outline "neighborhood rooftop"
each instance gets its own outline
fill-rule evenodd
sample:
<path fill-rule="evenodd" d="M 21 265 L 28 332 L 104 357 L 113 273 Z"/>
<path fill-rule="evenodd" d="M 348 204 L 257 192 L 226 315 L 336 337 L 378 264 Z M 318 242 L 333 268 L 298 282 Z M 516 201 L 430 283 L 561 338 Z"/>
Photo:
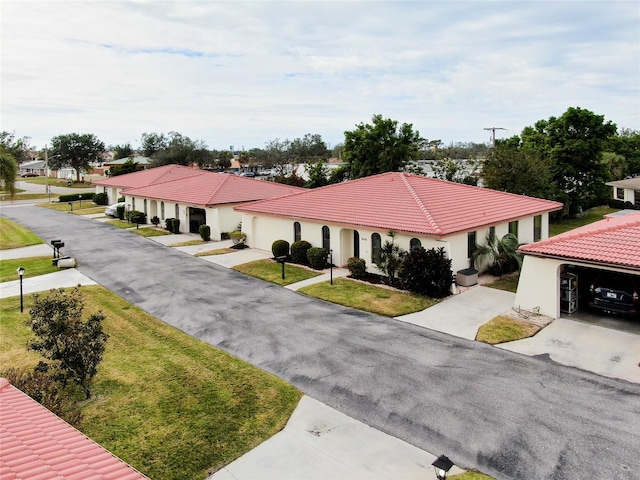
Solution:
<path fill-rule="evenodd" d="M 519 248 L 523 253 L 540 256 L 572 259 L 614 266 L 620 266 L 640 270 L 640 212 L 617 217 L 608 217 L 600 221 L 575 229 L 540 242 L 526 245 Z"/>
<path fill-rule="evenodd" d="M 0 378 L 0 416 L 1 420 L 0 437 L 0 476 L 3 480 L 24 479 L 53 479 L 82 480 L 86 479 L 121 480 L 140 480 L 148 478 L 131 467 L 13 386 L 5 378 Z"/>
<path fill-rule="evenodd" d="M 443 236 L 562 209 L 561 203 L 502 192 L 405 173 L 391 172 L 315 189 L 303 191 L 289 196 L 260 201 L 236 207 L 238 211 L 341 224 L 438 236 Z"/>

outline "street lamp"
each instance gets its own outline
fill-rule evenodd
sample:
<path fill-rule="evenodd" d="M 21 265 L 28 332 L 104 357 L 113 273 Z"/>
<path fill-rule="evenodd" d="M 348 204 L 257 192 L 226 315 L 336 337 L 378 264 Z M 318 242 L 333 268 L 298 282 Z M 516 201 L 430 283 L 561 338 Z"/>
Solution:
<path fill-rule="evenodd" d="M 25 268 L 21 266 L 17 269 L 18 276 L 19 274 L 20 288 L 20 312 L 23 313 L 23 277 L 25 272 Z"/>
<path fill-rule="evenodd" d="M 448 472 L 454 464 L 449 458 L 444 455 L 440 455 L 432 464 L 434 467 L 436 476 L 438 480 L 446 480 Z"/>
<path fill-rule="evenodd" d="M 330 249 L 330 285 L 333 285 L 333 262 L 332 255 L 333 251 L 334 250 Z"/>

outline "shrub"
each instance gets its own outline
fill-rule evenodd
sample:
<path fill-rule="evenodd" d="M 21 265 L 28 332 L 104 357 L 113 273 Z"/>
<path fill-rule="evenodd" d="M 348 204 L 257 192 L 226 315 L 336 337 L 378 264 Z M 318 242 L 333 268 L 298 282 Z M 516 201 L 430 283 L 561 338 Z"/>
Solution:
<path fill-rule="evenodd" d="M 207 225 L 200 225 L 199 229 L 199 233 L 203 241 L 210 241 L 211 237 L 210 236 L 211 228 Z"/>
<path fill-rule="evenodd" d="M 125 198 L 126 197 L 122 196 L 120 197 L 119 197 L 116 203 L 120 203 L 125 202 Z"/>
<path fill-rule="evenodd" d="M 285 240 L 277 240 L 272 243 L 272 252 L 275 258 L 289 255 L 290 243 Z"/>
<path fill-rule="evenodd" d="M 146 222 L 146 216 L 143 212 L 135 210 L 132 210 L 127 213 L 127 217 L 128 221 L 129 221 L 136 224 L 145 224 Z"/>
<path fill-rule="evenodd" d="M 176 218 L 167 218 L 165 221 L 165 229 L 170 232 L 176 234 L 180 233 L 179 226 L 180 228 L 180 220 Z"/>
<path fill-rule="evenodd" d="M 60 203 L 71 202 L 80 200 L 80 198 L 81 194 L 68 194 L 66 195 L 60 195 L 59 197 L 59 201 Z"/>
<path fill-rule="evenodd" d="M 312 247 L 307 250 L 307 258 L 311 267 L 318 270 L 324 269 L 327 265 L 328 252 L 324 248 L 318 247 Z"/>
<path fill-rule="evenodd" d="M 404 255 L 399 275 L 402 287 L 415 293 L 428 296 L 434 298 L 442 298 L 448 296 L 453 282 L 453 274 L 451 268 L 451 259 L 447 258 L 445 251 L 443 247 L 427 250 L 422 247 L 413 248 Z"/>
<path fill-rule="evenodd" d="M 311 248 L 311 245 L 308 241 L 302 240 L 295 242 L 291 245 L 291 262 L 304 265 L 308 264 L 307 250 Z"/>
<path fill-rule="evenodd" d="M 106 193 L 95 193 L 97 194 L 93 194 L 93 202 L 97 205 L 107 205 L 108 203 L 108 197 Z"/>
<path fill-rule="evenodd" d="M 155 216 L 150 219 L 150 220 L 153 225 L 157 227 L 159 225 L 160 221 L 159 217 Z"/>
<path fill-rule="evenodd" d="M 230 238 L 235 246 L 242 246 L 245 244 L 246 240 L 246 234 L 238 230 L 229 233 Z"/>
<path fill-rule="evenodd" d="M 366 262 L 364 259 L 356 257 L 350 257 L 347 263 L 347 267 L 350 272 L 351 277 L 355 279 L 363 279 L 366 275 Z"/>
<path fill-rule="evenodd" d="M 229 232 L 221 232 L 221 240 L 228 240 L 230 239 L 230 235 Z"/>
<path fill-rule="evenodd" d="M 120 220 L 124 220 L 125 210 L 125 206 L 117 206 L 116 209 L 117 216 Z"/>
<path fill-rule="evenodd" d="M 385 241 L 380 250 L 380 259 L 377 264 L 378 268 L 388 277 L 389 283 L 393 284 L 397 273 L 400 268 L 402 263 L 402 259 L 406 252 L 395 243 L 396 233 L 392 230 L 387 233 L 391 240 Z"/>

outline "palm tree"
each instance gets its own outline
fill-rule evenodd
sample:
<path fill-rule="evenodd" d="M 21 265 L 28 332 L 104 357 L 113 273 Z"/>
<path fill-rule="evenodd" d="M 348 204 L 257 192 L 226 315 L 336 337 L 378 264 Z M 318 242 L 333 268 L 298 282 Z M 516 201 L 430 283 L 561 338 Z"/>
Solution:
<path fill-rule="evenodd" d="M 5 150 L 4 147 L 0 146 L 0 180 L 4 186 L 4 190 L 8 191 L 12 198 L 15 194 L 15 182 L 18 171 L 18 166 L 14 156 Z"/>
<path fill-rule="evenodd" d="M 489 231 L 484 245 L 477 246 L 472 256 L 472 266 L 480 267 L 485 261 L 489 266 L 488 270 L 490 274 L 499 275 L 512 272 L 520 269 L 522 264 L 522 256 L 516 252 L 520 245 L 517 238 L 514 234 L 509 233 L 498 239 L 493 231 Z"/>

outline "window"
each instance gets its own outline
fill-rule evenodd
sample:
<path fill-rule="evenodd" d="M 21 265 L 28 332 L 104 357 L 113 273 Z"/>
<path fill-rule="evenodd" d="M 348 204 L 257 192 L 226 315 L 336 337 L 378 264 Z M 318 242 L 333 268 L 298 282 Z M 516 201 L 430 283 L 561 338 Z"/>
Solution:
<path fill-rule="evenodd" d="M 328 226 L 323 226 L 322 229 L 322 245 L 324 249 L 328 252 L 330 251 L 330 231 Z"/>
<path fill-rule="evenodd" d="M 179 218 L 179 204 L 175 204 L 175 218 Z"/>
<path fill-rule="evenodd" d="M 541 240 L 542 232 L 542 217 L 543 216 L 539 215 L 534 217 L 534 229 L 533 236 L 534 242 L 540 241 Z"/>
<path fill-rule="evenodd" d="M 143 211 L 146 217 L 147 213 L 147 199 L 144 199 L 143 206 Z"/>
<path fill-rule="evenodd" d="M 135 198 L 132 198 L 132 210 L 135 210 L 136 206 L 135 208 Z"/>
<path fill-rule="evenodd" d="M 353 256 L 357 258 L 361 257 L 360 256 L 360 241 L 359 232 L 355 230 L 354 229 L 353 240 L 354 238 L 353 251 Z"/>
<path fill-rule="evenodd" d="M 299 222 L 294 222 L 294 226 L 293 224 L 294 230 L 294 242 L 297 242 L 301 240 L 301 226 Z"/>
<path fill-rule="evenodd" d="M 163 219 L 164 221 L 165 217 L 164 202 L 161 202 L 161 219 Z"/>
<path fill-rule="evenodd" d="M 624 189 L 619 187 L 616 187 L 616 198 L 619 200 L 623 200 L 623 202 L 625 197 L 624 193 Z"/>
<path fill-rule="evenodd" d="M 418 248 L 422 247 L 421 242 L 418 238 L 412 238 L 410 241 L 410 249 Z"/>
<path fill-rule="evenodd" d="M 518 237 L 518 221 L 512 221 L 514 222 L 509 222 L 509 233 L 514 235 L 514 236 Z"/>
<path fill-rule="evenodd" d="M 640 190 L 635 190 L 634 193 L 634 201 L 635 205 L 636 205 L 640 206 Z"/>
<path fill-rule="evenodd" d="M 381 257 L 381 236 L 377 233 L 373 233 L 371 237 L 372 251 L 372 257 L 371 262 L 377 265 L 380 261 Z"/>
<path fill-rule="evenodd" d="M 490 238 L 495 238 L 496 235 L 495 230 L 496 227 L 495 226 L 491 226 L 489 229 L 489 234 Z"/>
<path fill-rule="evenodd" d="M 477 247 L 476 237 L 477 233 L 478 232 L 472 231 L 474 232 L 468 232 L 468 247 L 467 245 L 468 255 L 467 253 L 468 258 L 471 258 Z"/>

